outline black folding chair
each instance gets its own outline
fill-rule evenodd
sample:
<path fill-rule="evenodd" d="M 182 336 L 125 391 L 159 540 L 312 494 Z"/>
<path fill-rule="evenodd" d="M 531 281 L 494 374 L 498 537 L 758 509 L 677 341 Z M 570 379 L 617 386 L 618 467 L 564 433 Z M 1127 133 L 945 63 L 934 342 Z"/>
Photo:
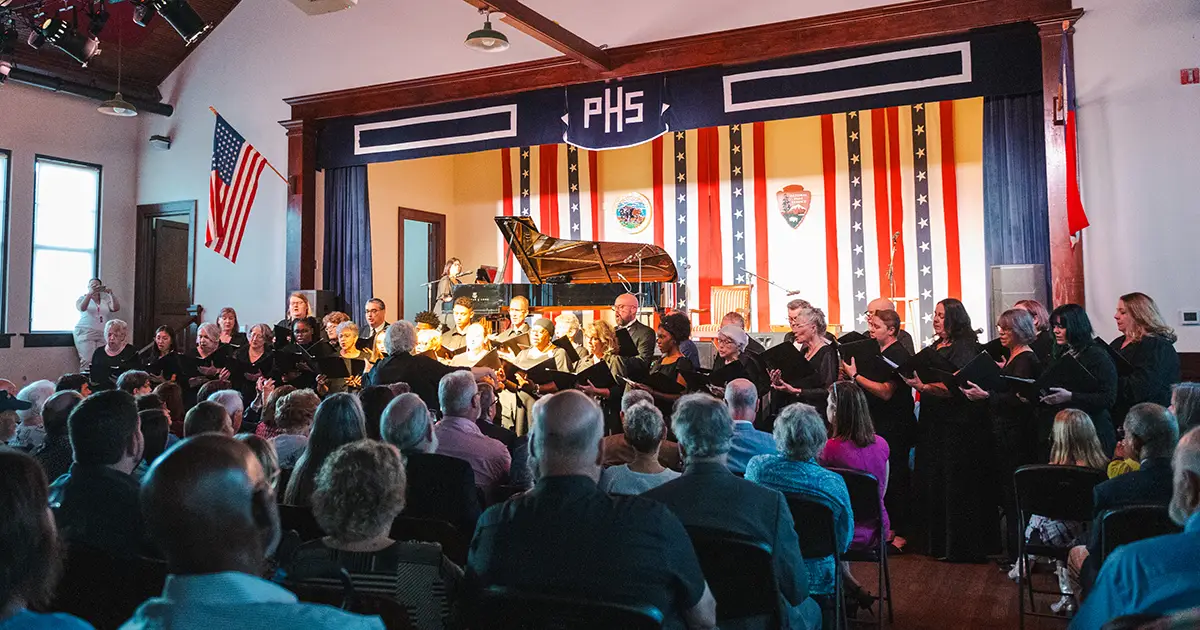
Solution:
<path fill-rule="evenodd" d="M 437 543 L 441 545 L 443 553 L 450 559 L 461 566 L 465 566 L 471 537 L 474 532 L 463 533 L 451 523 L 438 519 L 399 516 L 393 522 L 390 532 L 390 537 L 396 540 L 431 542 Z"/>
<path fill-rule="evenodd" d="M 62 578 L 57 585 L 49 610 L 72 614 L 85 620 L 100 630 L 119 627 L 132 616 L 138 607 L 147 599 L 161 594 L 167 573 L 165 563 L 145 558 L 118 558 L 102 550 L 72 542 L 66 547 Z"/>
<path fill-rule="evenodd" d="M 407 608 L 395 600 L 383 595 L 372 593 L 357 593 L 350 576 L 344 568 L 332 567 L 321 576 L 308 575 L 304 578 L 323 577 L 336 580 L 337 585 L 299 581 L 291 575 L 285 585 L 303 602 L 329 605 L 362 615 L 379 616 L 388 630 L 412 630 L 416 628 Z"/>
<path fill-rule="evenodd" d="M 282 530 L 293 530 L 299 535 L 301 543 L 324 537 L 326 534 L 317 522 L 310 507 L 293 505 L 279 504 L 278 508 Z"/>
<path fill-rule="evenodd" d="M 1065 563 L 1069 549 L 1040 544 L 1029 544 L 1024 532 L 1032 516 L 1037 515 L 1056 520 L 1090 522 L 1093 517 L 1093 488 L 1107 479 L 1104 471 L 1090 468 L 1055 465 L 1028 465 L 1015 470 L 1013 478 L 1019 519 L 1018 558 L 1020 585 L 1018 592 L 1020 627 L 1024 628 L 1026 615 L 1039 617 L 1058 618 L 1054 615 L 1034 612 L 1035 594 L 1066 595 L 1059 590 L 1047 591 L 1035 590 L 1030 579 L 1028 555 L 1046 556 Z M 1030 611 L 1026 612 L 1025 595 L 1021 590 L 1027 591 Z"/>
<path fill-rule="evenodd" d="M 874 523 L 875 527 L 870 541 L 862 547 L 851 546 L 841 557 L 843 561 L 876 563 L 878 568 L 877 591 L 880 595 L 881 608 L 886 601 L 889 624 L 893 622 L 893 616 L 887 548 L 887 534 L 882 527 L 883 522 L 882 515 L 883 505 L 879 490 L 879 482 L 874 475 L 856 470 L 840 468 L 828 468 L 843 477 L 849 493 L 852 511 L 856 525 L 864 523 Z M 876 616 L 876 627 L 882 627 L 882 614 Z"/>
<path fill-rule="evenodd" d="M 707 582 L 717 603 L 717 620 L 722 628 L 776 628 L 781 626 L 779 589 L 774 569 L 771 545 L 739 534 L 721 530 L 689 526 L 687 529 Z"/>
<path fill-rule="evenodd" d="M 1171 520 L 1168 507 L 1161 505 L 1135 505 L 1105 511 L 1100 517 L 1100 546 L 1101 550 L 1100 565 L 1118 546 L 1152 537 L 1180 532 L 1181 528 Z"/>
<path fill-rule="evenodd" d="M 801 554 L 804 559 L 814 559 L 833 556 L 835 564 L 834 620 L 833 627 L 839 629 L 846 627 L 845 612 L 843 606 L 843 588 L 840 569 L 837 565 L 841 558 L 837 543 L 836 524 L 832 511 L 824 505 L 805 495 L 794 493 L 785 493 L 786 500 L 793 517 L 795 530 L 798 536 Z"/>
<path fill-rule="evenodd" d="M 618 628 L 625 630 L 661 630 L 663 622 L 663 613 L 652 605 L 628 605 L 577 598 L 524 592 L 492 585 L 479 593 L 473 612 L 474 622 L 470 627 L 494 630 L 610 630 Z"/>

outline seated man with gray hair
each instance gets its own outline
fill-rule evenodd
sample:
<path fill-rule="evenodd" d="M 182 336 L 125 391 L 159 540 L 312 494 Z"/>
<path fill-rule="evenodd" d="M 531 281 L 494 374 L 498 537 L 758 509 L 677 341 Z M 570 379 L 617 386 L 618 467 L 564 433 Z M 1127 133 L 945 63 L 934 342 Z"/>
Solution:
<path fill-rule="evenodd" d="M 412 323 L 401 319 L 389 326 L 384 334 L 385 346 L 388 356 L 374 366 L 364 378 L 363 386 L 382 385 L 403 382 L 408 384 L 413 392 L 419 396 L 432 411 L 440 408 L 438 398 L 438 384 L 443 376 L 456 370 L 426 356 L 411 354 L 417 345 L 417 332 Z"/>
<path fill-rule="evenodd" d="M 602 444 L 603 465 L 607 467 L 630 463 L 635 460 L 637 451 L 622 432 L 605 437 Z M 678 443 L 668 440 L 664 437 L 659 444 L 658 455 L 658 460 L 661 465 L 675 471 L 682 471 L 682 460 Z M 655 402 L 652 394 L 648 391 L 631 388 L 627 388 L 624 393 L 621 400 L 621 410 L 620 414 L 623 427 L 627 410 L 638 403 L 646 403 L 654 406 Z"/>
<path fill-rule="evenodd" d="M 678 401 L 672 422 L 686 458 L 686 467 L 682 476 L 643 494 L 668 506 L 686 526 L 719 530 L 767 543 L 773 551 L 775 576 L 780 589 L 780 603 L 791 628 L 819 628 L 821 623 L 820 609 L 809 597 L 809 577 L 801 553 L 790 510 L 782 494 L 732 475 L 726 464 L 733 434 L 732 420 L 726 406 L 708 394 L 689 394 Z"/>
<path fill-rule="evenodd" d="M 241 395 L 237 390 L 221 390 L 210 395 L 207 400 L 221 405 L 226 411 L 230 419 L 231 428 L 235 434 L 240 432 L 244 416 L 244 403 Z"/>
<path fill-rule="evenodd" d="M 724 400 L 733 420 L 733 436 L 727 462 L 729 469 L 735 473 L 744 473 L 750 460 L 757 455 L 778 453 L 772 435 L 756 429 L 754 423 L 757 411 L 758 393 L 755 384 L 746 379 L 736 379 L 726 384 Z"/>
<path fill-rule="evenodd" d="M 600 471 L 603 413 L 585 394 L 572 390 L 541 398 L 534 406 L 531 433 L 531 455 L 540 474 L 534 489 L 488 509 L 480 519 L 467 568 L 467 581 L 472 590 L 495 586 L 522 592 L 641 606 L 654 605 L 663 615 L 665 628 L 715 628 L 715 605 L 689 538 L 678 518 L 659 503 L 639 497 L 609 497 L 596 486 Z"/>
<path fill-rule="evenodd" d="M 782 410 L 776 420 L 773 433 L 780 454 L 756 456 L 747 465 L 745 479 L 787 494 L 796 494 L 830 509 L 834 517 L 837 546 L 841 553 L 846 551 L 853 537 L 854 522 L 848 490 L 841 476 L 820 466 L 816 461 L 828 439 L 825 422 L 812 406 L 802 403 L 793 403 Z M 838 568 L 832 555 L 820 558 L 806 559 L 809 581 L 809 592 L 815 595 L 832 596 L 835 591 L 835 579 Z"/>
<path fill-rule="evenodd" d="M 487 494 L 495 490 L 496 486 L 507 482 L 511 465 L 511 456 L 504 444 L 483 434 L 476 423 L 481 411 L 478 387 L 472 374 L 466 370 L 445 375 L 439 384 L 439 397 L 444 416 L 433 428 L 439 453 L 467 461 L 474 471 L 476 485 Z"/>
<path fill-rule="evenodd" d="M 383 411 L 380 422 L 380 433 L 384 441 L 397 447 L 404 457 L 407 482 L 405 516 L 443 520 L 456 526 L 464 536 L 469 537 L 482 510 L 479 493 L 476 488 L 474 473 L 469 463 L 460 459 L 437 453 L 437 437 L 434 432 L 429 410 L 419 396 L 411 392 L 401 394 L 392 400 Z"/>

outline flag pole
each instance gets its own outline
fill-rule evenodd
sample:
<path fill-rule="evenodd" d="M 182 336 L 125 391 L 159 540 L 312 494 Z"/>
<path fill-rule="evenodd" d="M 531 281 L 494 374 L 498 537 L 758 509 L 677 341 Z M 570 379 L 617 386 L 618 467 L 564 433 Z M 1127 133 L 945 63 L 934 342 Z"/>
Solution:
<path fill-rule="evenodd" d="M 267 167 L 269 167 L 285 184 L 289 184 L 287 178 L 284 176 L 268 161 L 267 161 L 264 156 L 263 160 Z M 219 114 L 215 108 L 209 105 L 209 109 L 214 115 L 219 116 Z"/>

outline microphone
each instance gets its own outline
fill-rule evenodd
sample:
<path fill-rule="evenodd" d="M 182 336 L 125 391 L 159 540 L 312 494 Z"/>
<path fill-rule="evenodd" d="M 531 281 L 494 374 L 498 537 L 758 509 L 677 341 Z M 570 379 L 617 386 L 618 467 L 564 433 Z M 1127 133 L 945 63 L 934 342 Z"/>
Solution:
<path fill-rule="evenodd" d="M 693 265 L 685 263 L 684 263 L 682 264 L 678 264 L 677 267 L 684 269 L 691 269 Z"/>

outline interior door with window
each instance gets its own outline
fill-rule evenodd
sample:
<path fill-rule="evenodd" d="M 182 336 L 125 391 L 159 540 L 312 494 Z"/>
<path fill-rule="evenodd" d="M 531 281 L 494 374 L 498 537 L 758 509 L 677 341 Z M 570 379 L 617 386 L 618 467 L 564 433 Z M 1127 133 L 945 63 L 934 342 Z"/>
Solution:
<path fill-rule="evenodd" d="M 165 324 L 178 331 L 190 321 L 193 297 L 194 237 L 196 201 L 139 206 L 138 244 L 136 269 L 135 336 L 139 347 L 148 343 L 153 339 L 154 330 Z"/>

